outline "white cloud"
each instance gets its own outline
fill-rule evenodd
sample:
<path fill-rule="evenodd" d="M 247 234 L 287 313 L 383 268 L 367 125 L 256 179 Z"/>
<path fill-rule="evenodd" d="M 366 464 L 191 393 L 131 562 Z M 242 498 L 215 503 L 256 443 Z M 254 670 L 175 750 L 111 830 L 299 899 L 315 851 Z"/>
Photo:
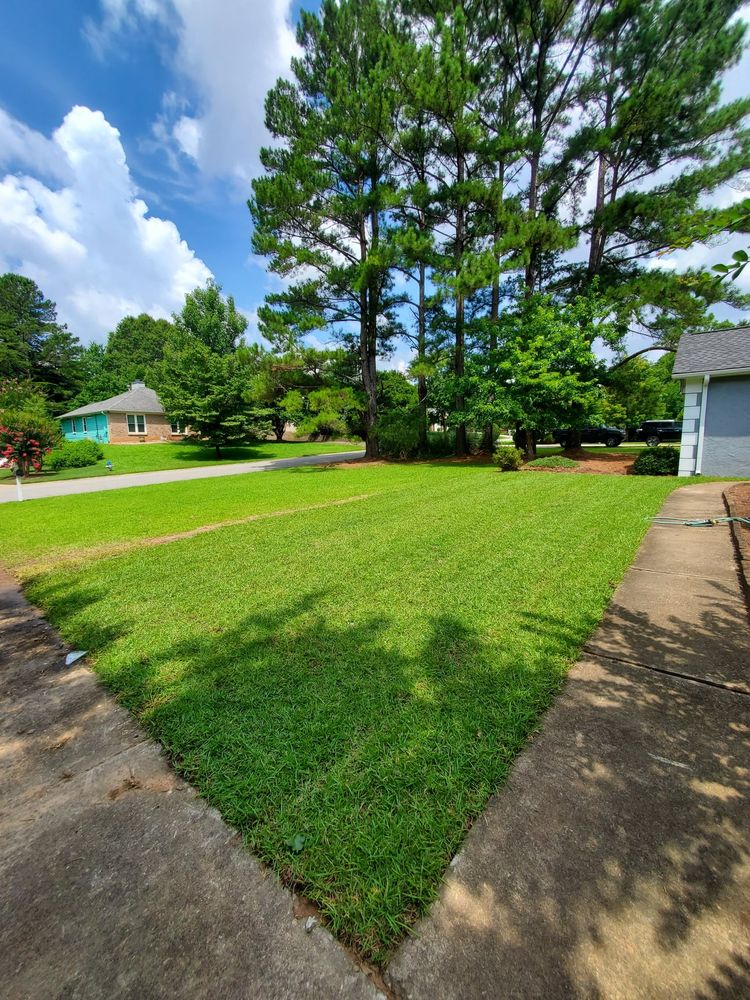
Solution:
<path fill-rule="evenodd" d="M 83 32 L 95 53 L 101 58 L 105 56 L 113 36 L 127 30 L 136 30 L 140 20 L 156 21 L 166 25 L 169 21 L 171 13 L 171 0 L 100 0 L 101 12 L 101 20 L 97 23 L 93 18 L 85 18 Z"/>
<path fill-rule="evenodd" d="M 213 0 L 209 3 L 192 0 L 101 0 L 101 23 L 86 22 L 85 34 L 99 55 L 114 43 L 117 35 L 156 23 L 167 28 L 174 35 L 176 44 L 170 58 L 178 77 L 178 92 L 166 95 L 164 111 L 153 127 L 156 138 L 192 160 L 208 176 L 232 178 L 246 196 L 249 179 L 259 171 L 258 150 L 268 138 L 264 124 L 264 99 L 278 77 L 289 73 L 290 60 L 297 50 L 291 19 L 291 0 Z"/>
<path fill-rule="evenodd" d="M 125 314 L 145 311 L 163 317 L 180 307 L 185 293 L 208 279 L 212 273 L 186 244 L 173 222 L 148 215 L 148 206 L 136 193 L 118 131 L 109 124 L 101 112 L 76 105 L 50 139 L 5 116 L 0 118 L 0 136 L 13 135 L 13 144 L 0 144 L 0 166 L 32 168 L 34 173 L 6 173 L 0 181 L 0 271 L 14 270 L 31 277 L 58 306 L 59 317 L 83 340 L 101 339 Z"/>

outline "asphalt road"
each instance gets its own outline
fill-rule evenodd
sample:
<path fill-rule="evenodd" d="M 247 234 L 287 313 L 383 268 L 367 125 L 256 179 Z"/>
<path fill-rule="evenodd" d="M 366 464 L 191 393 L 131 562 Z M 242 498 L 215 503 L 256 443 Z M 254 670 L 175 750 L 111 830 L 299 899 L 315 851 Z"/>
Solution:
<path fill-rule="evenodd" d="M 199 479 L 204 479 L 330 463 L 355 460 L 364 456 L 364 450 L 351 451 L 274 460 L 197 467 L 186 469 L 136 473 L 28 484 L 23 484 L 23 499 L 30 500 L 86 493 Z M 15 484 L 0 486 L 0 503 L 17 502 Z"/>

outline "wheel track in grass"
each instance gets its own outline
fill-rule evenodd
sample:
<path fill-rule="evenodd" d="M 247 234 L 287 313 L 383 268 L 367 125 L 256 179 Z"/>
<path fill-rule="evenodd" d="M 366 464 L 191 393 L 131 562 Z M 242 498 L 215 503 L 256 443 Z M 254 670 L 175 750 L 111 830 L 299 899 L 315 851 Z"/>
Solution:
<path fill-rule="evenodd" d="M 369 499 L 378 494 L 366 493 L 316 504 L 274 511 L 257 513 L 240 518 L 235 518 L 199 526 L 191 529 L 149 538 L 144 538 L 121 542 L 109 542 L 87 548 L 60 553 L 58 557 L 53 553 L 24 562 L 13 569 L 18 576 L 25 576 L 31 571 L 47 571 L 65 566 L 78 566 L 91 560 L 114 557 L 142 548 L 153 547 L 187 539 L 221 529 L 264 520 L 340 506 Z"/>

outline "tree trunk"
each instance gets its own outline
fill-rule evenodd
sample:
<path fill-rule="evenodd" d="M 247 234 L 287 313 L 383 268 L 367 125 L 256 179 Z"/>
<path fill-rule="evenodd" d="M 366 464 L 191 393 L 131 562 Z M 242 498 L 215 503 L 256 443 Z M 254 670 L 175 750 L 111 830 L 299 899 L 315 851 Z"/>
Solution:
<path fill-rule="evenodd" d="M 219 460 L 222 456 L 221 451 L 221 447 L 218 443 L 214 445 L 215 451 L 215 458 Z"/>
<path fill-rule="evenodd" d="M 366 284 L 363 282 L 359 292 L 360 322 L 359 339 L 359 354 L 362 383 L 366 398 L 366 404 L 363 416 L 365 435 L 365 458 L 373 459 L 379 457 L 376 425 L 377 421 L 377 383 L 376 360 L 377 333 L 376 324 L 371 320 L 374 309 L 376 318 L 376 312 L 372 289 L 372 277 Z M 368 256 L 368 241 L 366 229 L 366 218 L 362 216 L 359 225 L 360 262 L 364 265 Z"/>
<path fill-rule="evenodd" d="M 499 275 L 493 280 L 490 314 L 490 329 L 488 346 L 490 355 L 489 375 L 491 379 L 495 374 L 493 362 L 494 353 L 497 349 L 497 323 L 499 316 Z M 482 449 L 491 453 L 494 449 L 494 425 L 490 423 L 484 427 L 482 443 Z"/>
<path fill-rule="evenodd" d="M 419 412 L 418 417 L 418 454 L 425 455 L 429 452 L 428 433 L 427 392 L 426 378 L 421 369 L 417 379 L 418 401 Z M 424 365 L 426 361 L 426 330 L 425 299 L 426 268 L 424 262 L 420 261 L 419 266 L 418 336 L 417 347 L 417 355 L 420 366 Z"/>
<path fill-rule="evenodd" d="M 286 421 L 277 415 L 272 418 L 273 428 L 277 442 L 282 442 L 284 436 L 286 425 Z"/>
<path fill-rule="evenodd" d="M 566 450 L 575 450 L 581 448 L 581 430 L 573 428 L 568 431 L 566 435 Z"/>
<path fill-rule="evenodd" d="M 523 452 L 524 458 L 528 461 L 536 458 L 537 450 L 536 435 L 534 431 L 519 424 L 518 423 L 514 436 L 514 443 L 516 447 Z"/>
<path fill-rule="evenodd" d="M 530 172 L 528 214 L 532 224 L 536 217 L 540 156 L 538 152 L 532 154 L 530 165 Z M 533 294 L 537 282 L 539 261 L 539 246 L 535 240 L 531 245 L 529 251 L 529 259 L 525 271 L 525 293 L 528 298 Z"/>
<path fill-rule="evenodd" d="M 499 318 L 500 284 L 499 270 L 498 274 L 494 277 L 492 286 L 490 310 L 490 327 L 488 347 L 490 356 L 489 370 L 490 378 L 496 376 L 494 361 L 494 355 L 497 350 L 498 343 L 497 336 L 497 325 Z M 482 445 L 483 450 L 492 453 L 494 449 L 494 425 L 490 422 L 484 429 Z M 498 208 L 502 204 L 504 184 L 504 163 L 502 159 L 498 165 L 499 199 Z M 501 234 L 496 223 L 494 234 L 494 243 L 496 248 Z M 499 257 L 495 249 L 495 258 L 499 266 Z"/>
<path fill-rule="evenodd" d="M 359 345 L 359 350 L 362 382 L 366 397 L 366 405 L 364 413 L 365 439 L 365 450 L 367 458 L 379 458 L 379 451 L 376 432 L 377 410 L 377 389 L 375 365 L 375 359 L 371 356 L 367 289 L 363 287 L 360 291 L 360 305 L 361 311 Z"/>
<path fill-rule="evenodd" d="M 462 202 L 463 194 L 461 187 L 465 179 L 465 164 L 463 152 L 459 152 L 457 158 L 457 183 L 459 187 L 459 197 L 456 210 L 456 229 L 455 270 L 457 282 L 455 305 L 455 330 L 454 373 L 459 383 L 454 399 L 456 412 L 462 412 L 465 405 L 463 389 L 460 383 L 464 375 L 464 331 L 465 309 L 464 293 L 460 286 L 459 277 L 463 260 L 464 244 L 464 208 Z M 467 426 L 463 421 L 456 426 L 455 455 L 462 458 L 468 453 Z"/>
<path fill-rule="evenodd" d="M 528 205 L 528 216 L 532 226 L 536 218 L 539 198 L 539 176 L 542 157 L 541 143 L 543 142 L 543 117 L 546 96 L 544 86 L 548 48 L 548 43 L 540 44 L 536 59 L 535 88 L 532 111 L 532 132 L 539 141 L 539 145 L 535 145 L 529 162 L 530 170 Z M 534 293 L 539 277 L 541 250 L 538 240 L 532 240 L 529 252 L 529 259 L 525 272 L 525 293 L 528 298 Z"/>
<path fill-rule="evenodd" d="M 593 214 L 594 221 L 591 233 L 588 266 L 588 272 L 590 276 L 597 275 L 601 269 L 606 242 L 606 232 L 601 221 L 601 214 L 605 206 L 607 176 L 609 168 L 609 161 L 604 152 L 600 152 L 598 156 L 596 193 Z M 610 130 L 612 123 L 612 90 L 614 74 L 613 60 L 611 61 L 606 93 L 603 121 L 603 129 Z"/>

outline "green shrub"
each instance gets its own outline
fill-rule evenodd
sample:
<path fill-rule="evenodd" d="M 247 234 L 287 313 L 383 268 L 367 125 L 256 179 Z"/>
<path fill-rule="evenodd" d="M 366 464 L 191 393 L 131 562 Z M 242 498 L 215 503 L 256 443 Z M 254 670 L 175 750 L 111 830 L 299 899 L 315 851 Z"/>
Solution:
<path fill-rule="evenodd" d="M 419 417 L 417 412 L 406 410 L 394 410 L 383 413 L 378 419 L 377 426 L 377 435 L 381 454 L 387 457 L 406 459 L 416 455 L 419 447 Z"/>
<path fill-rule="evenodd" d="M 430 456 L 435 457 L 446 457 L 454 454 L 455 450 L 455 431 L 450 430 L 446 431 L 434 431 L 428 433 L 428 448 Z"/>
<path fill-rule="evenodd" d="M 527 467 L 538 468 L 575 468 L 579 466 L 579 462 L 568 458 L 564 456 L 545 456 L 533 460 L 527 463 Z"/>
<path fill-rule="evenodd" d="M 79 468 L 93 465 L 103 457 L 103 450 L 97 442 L 87 439 L 65 442 L 62 446 L 52 451 L 47 458 L 45 464 L 52 472 L 67 468 Z"/>
<path fill-rule="evenodd" d="M 647 448 L 640 452 L 633 465 L 633 474 L 637 475 L 672 476 L 677 475 L 679 463 L 679 449 L 664 446 Z"/>
<path fill-rule="evenodd" d="M 522 463 L 523 457 L 522 452 L 513 446 L 507 445 L 500 445 L 495 451 L 493 457 L 494 464 L 498 466 L 499 471 L 513 471 L 519 469 Z"/>

